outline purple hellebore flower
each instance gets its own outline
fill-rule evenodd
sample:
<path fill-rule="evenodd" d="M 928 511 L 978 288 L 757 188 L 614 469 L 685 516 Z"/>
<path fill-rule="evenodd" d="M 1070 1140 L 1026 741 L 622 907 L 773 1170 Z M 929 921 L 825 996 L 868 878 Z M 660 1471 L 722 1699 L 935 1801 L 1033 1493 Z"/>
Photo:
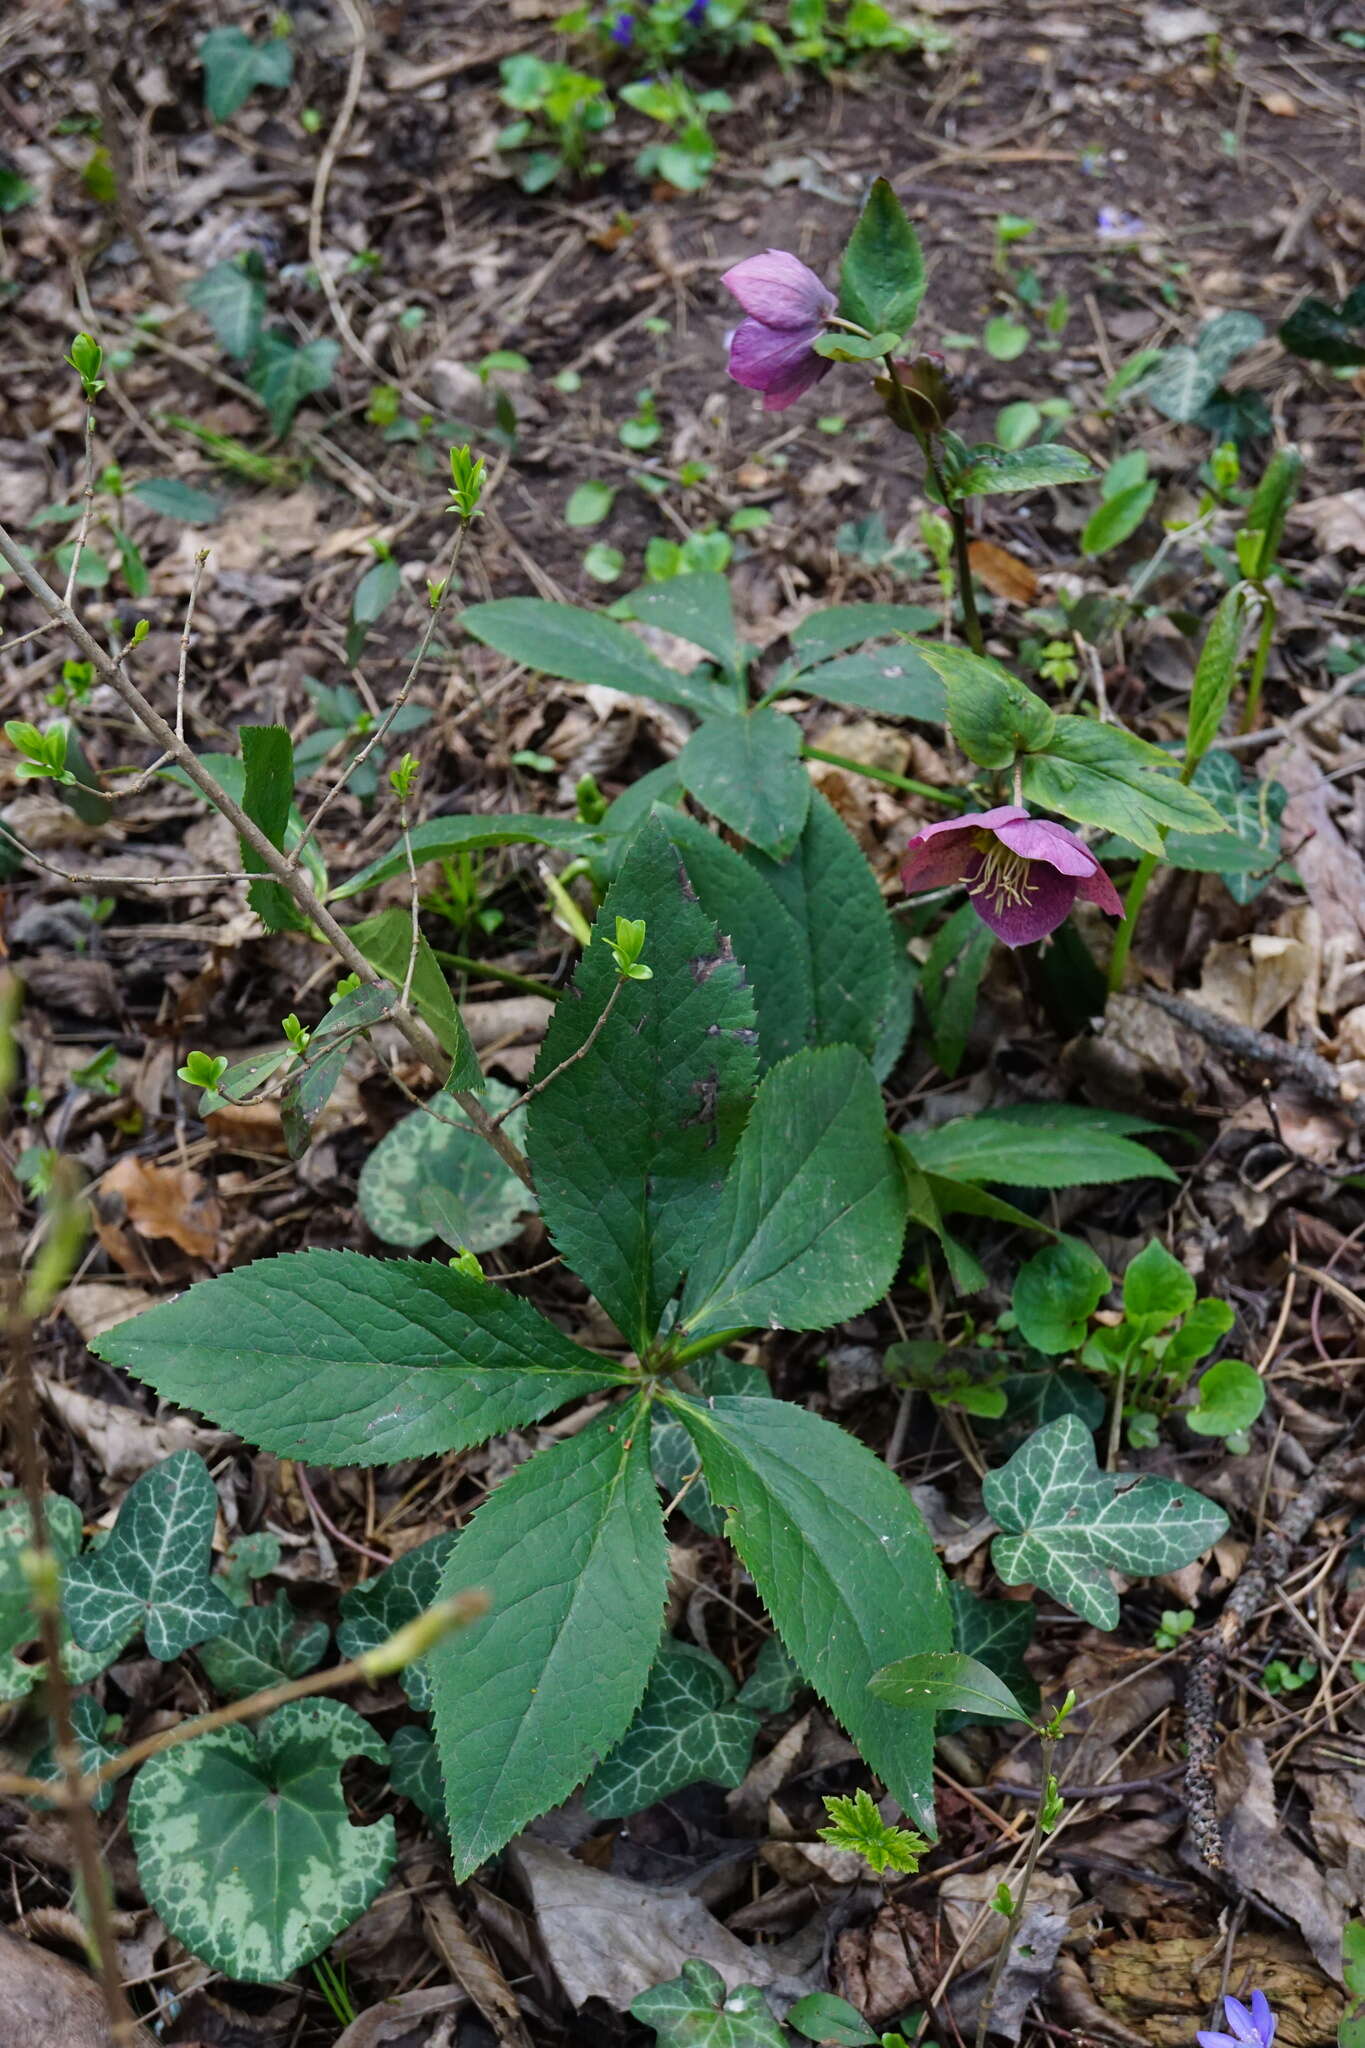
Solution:
<path fill-rule="evenodd" d="M 609 33 L 612 41 L 620 47 L 625 48 L 631 45 L 634 35 L 634 17 L 628 12 L 623 12 L 616 15 Z"/>
<path fill-rule="evenodd" d="M 1225 1996 L 1224 2004 L 1229 2032 L 1199 2031 L 1196 2037 L 1202 2048 L 1271 2048 L 1277 2024 L 1264 1993 L 1258 1990 L 1252 1993 L 1250 2009 L 1233 1996 Z"/>
<path fill-rule="evenodd" d="M 1079 896 L 1113 915 L 1122 914 L 1122 901 L 1096 858 L 1080 839 L 1060 825 L 1031 817 L 1021 806 L 1009 805 L 930 824 L 910 839 L 902 872 L 903 885 L 910 893 L 963 881 L 979 917 L 1011 949 L 1040 939 L 1059 927 Z"/>
<path fill-rule="evenodd" d="M 789 252 L 771 249 L 732 266 L 720 279 L 748 315 L 729 338 L 729 374 L 741 386 L 764 393 L 764 411 L 786 409 L 832 366 L 811 348 L 838 304 L 835 296 L 812 270 Z"/>

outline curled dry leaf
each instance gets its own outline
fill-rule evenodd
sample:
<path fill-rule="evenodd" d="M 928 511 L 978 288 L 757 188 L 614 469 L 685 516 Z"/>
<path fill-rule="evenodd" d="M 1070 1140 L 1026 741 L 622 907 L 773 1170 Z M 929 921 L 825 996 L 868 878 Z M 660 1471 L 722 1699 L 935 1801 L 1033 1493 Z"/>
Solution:
<path fill-rule="evenodd" d="M 124 1255 L 130 1247 L 126 1235 L 118 1226 L 125 1219 L 141 1237 L 170 1240 L 191 1256 L 211 1260 L 217 1250 L 221 1221 L 220 1205 L 202 1176 L 188 1167 L 164 1166 L 127 1154 L 105 1173 L 98 1184 L 97 1201 L 102 1211 L 95 1226 L 106 1249 L 128 1270 L 138 1270 Z"/>
<path fill-rule="evenodd" d="M 1279 1802 L 1264 1742 L 1248 1734 L 1238 1734 L 1226 1740 L 1218 1756 L 1216 1797 L 1223 1838 L 1224 1864 L 1234 1884 L 1299 1927 L 1320 1968 L 1338 1982 L 1342 1981 L 1342 1934 L 1348 1916 L 1347 1885 L 1340 1873 L 1322 1870 L 1286 1836 L 1279 1816 Z"/>
<path fill-rule="evenodd" d="M 41 1375 L 37 1381 L 44 1404 L 91 1450 L 106 1478 L 113 1482 L 130 1482 L 179 1450 L 194 1449 L 207 1455 L 230 1440 L 228 1433 L 200 1426 L 185 1416 L 172 1416 L 158 1422 L 135 1408 L 108 1402 Z"/>
<path fill-rule="evenodd" d="M 335 2048 L 436 2048 L 439 2041 L 451 2039 L 451 2034 L 440 2032 L 440 2019 L 452 2019 L 469 2002 L 465 1993 L 455 1986 L 440 1986 L 408 1991 L 387 1999 L 358 2016 L 337 2039 Z"/>
<path fill-rule="evenodd" d="M 1030 565 L 997 544 L 983 540 L 973 540 L 969 546 L 969 560 L 973 574 L 992 594 L 1010 603 L 1029 605 L 1035 601 L 1038 591 L 1038 577 Z"/>

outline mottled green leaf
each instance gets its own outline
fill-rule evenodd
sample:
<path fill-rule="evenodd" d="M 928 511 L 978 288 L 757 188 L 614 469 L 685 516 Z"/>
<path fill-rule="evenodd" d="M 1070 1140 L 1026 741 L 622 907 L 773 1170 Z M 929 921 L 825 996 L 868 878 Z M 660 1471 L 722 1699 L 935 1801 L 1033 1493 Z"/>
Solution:
<path fill-rule="evenodd" d="M 208 492 L 192 486 L 177 477 L 143 479 L 130 487 L 129 495 L 145 506 L 156 515 L 189 525 L 207 525 L 216 523 L 222 516 L 224 508 L 223 500 Z"/>
<path fill-rule="evenodd" d="M 270 1604 L 243 1608 L 224 1633 L 200 1645 L 197 1655 L 212 1685 L 228 1699 L 237 1699 L 301 1676 L 317 1667 L 326 1651 L 330 1632 L 324 1622 L 311 1620 L 297 1614 L 282 1590 Z"/>
<path fill-rule="evenodd" d="M 252 1730 L 240 1725 L 217 1730 L 147 1760 L 136 1776 L 129 1804 L 129 1822 L 143 1890 L 169 1931 L 196 1957 L 234 1980 L 275 1983 L 324 1950 L 376 1898 L 391 1870 L 396 1846 L 393 1820 L 386 1815 L 367 1828 L 351 1825 L 340 1779 L 340 1768 L 355 1754 L 383 1764 L 386 1747 L 361 1716 L 338 1700 L 323 1698 L 286 1704 Z"/>
<path fill-rule="evenodd" d="M 244 362 L 252 356 L 258 344 L 265 307 L 264 266 L 255 250 L 219 262 L 185 289 L 186 301 L 204 316 L 224 352 Z M 141 496 L 146 487 L 137 487 Z"/>
<path fill-rule="evenodd" d="M 1108 1571 L 1155 1575 L 1175 1572 L 1207 1551 L 1228 1529 L 1225 1511 L 1186 1486 L 1156 1476 L 1102 1473 L 1096 1463 L 1092 1435 L 1074 1415 L 1067 1415 L 1037 1430 L 1002 1469 L 987 1474 L 983 1488 L 984 1505 L 1004 1532 L 993 1540 L 992 1562 L 1005 1584 L 1034 1583 L 1098 1629 L 1117 1627 L 1121 1610 Z"/>
<path fill-rule="evenodd" d="M 757 1712 L 735 1701 L 733 1681 L 722 1663 L 708 1652 L 685 1642 L 666 1643 L 651 1673 L 645 1696 L 626 1735 L 590 1776 L 581 1794 L 588 1811 L 601 1818 L 620 1817 L 636 1813 L 702 1780 L 725 1787 L 738 1786 L 747 1770 L 759 1724 Z"/>
<path fill-rule="evenodd" d="M 426 1728 L 408 1724 L 396 1731 L 389 1745 L 390 1781 L 396 1794 L 412 1801 L 443 1840 L 447 1832 L 444 1785 L 436 1746 Z"/>
<path fill-rule="evenodd" d="M 445 1570 L 442 1594 L 478 1586 L 490 1595 L 491 1611 L 431 1653 L 437 1741 L 445 1771 L 453 1862 L 458 1879 L 469 1875 L 532 1818 L 568 1796 L 624 1733 L 643 1696 L 662 1628 L 667 1564 L 659 1501 L 650 1470 L 648 1420 L 641 1404 L 612 1408 L 577 1434 L 539 1452 L 498 1487 L 461 1535 Z"/>
<path fill-rule="evenodd" d="M 734 719 L 709 719 L 699 727 L 678 756 L 674 766 L 685 788 L 723 823 L 747 842 L 778 861 L 791 852 L 801 832 L 811 801 L 811 783 L 800 758 L 801 732 L 788 715 L 764 707 Z"/>
<path fill-rule="evenodd" d="M 624 1370 L 572 1343 L 522 1299 L 438 1263 L 375 1259 L 344 1251 L 312 1250 L 264 1260 L 194 1286 L 183 1295 L 116 1326 L 97 1339 L 97 1353 L 184 1407 L 194 1408 L 276 1454 L 328 1464 L 375 1464 L 472 1446 L 503 1430 L 528 1424 L 575 1398 L 624 1381 Z"/>
<path fill-rule="evenodd" d="M 545 1220 L 556 1245 L 634 1345 L 648 1343 L 702 1236 L 739 1135 L 756 1071 L 754 1007 L 740 966 L 697 900 L 660 822 L 651 818 L 642 826 L 598 915 L 595 941 L 584 954 L 572 987 L 556 1006 L 535 1071 L 536 1082 L 573 1060 L 529 1106 L 528 1147 Z M 608 945 L 618 916 L 646 921 L 645 959 L 653 978 L 626 982 L 588 1054 L 578 1057 L 618 983 Z"/>
<path fill-rule="evenodd" d="M 395 1631 L 438 1602 L 444 1568 L 455 1539 L 452 1533 L 434 1537 L 406 1552 L 376 1576 L 353 1587 L 342 1596 L 337 1640 L 340 1653 L 349 1660 L 379 1645 Z M 416 1711 L 428 1712 L 432 1705 L 432 1688 L 428 1660 L 424 1658 L 406 1666 L 400 1677 L 410 1702 Z"/>
<path fill-rule="evenodd" d="M 118 1754 L 121 1744 L 111 1739 L 121 1725 L 117 1718 L 109 1716 L 101 1704 L 90 1694 L 80 1694 L 71 1701 L 71 1722 L 83 1771 L 90 1774 Z M 34 1754 L 29 1768 L 31 1776 L 57 1784 L 62 1776 L 50 1740 Z M 97 1814 L 107 1810 L 118 1788 L 111 1778 L 94 1791 L 90 1804 Z"/>
<path fill-rule="evenodd" d="M 774 1635 L 766 1638 L 760 1648 L 751 1671 L 737 1695 L 739 1701 L 761 1715 L 778 1714 L 787 1712 L 801 1683 L 801 1675 L 779 1638 Z"/>
<path fill-rule="evenodd" d="M 629 2010 L 634 2018 L 656 2030 L 657 2048 L 784 2048 L 784 2035 L 759 1988 L 744 1984 L 730 1992 L 720 1974 L 711 1965 L 696 1959 L 685 1962 L 678 1978 L 658 1985 L 636 1997 Z"/>
<path fill-rule="evenodd" d="M 927 1531 L 907 1487 L 851 1434 L 787 1402 L 723 1396 L 704 1403 L 670 1395 L 672 1406 L 695 1441 L 713 1500 L 729 1511 L 726 1531 L 750 1574 L 788 1652 L 918 1827 L 933 1829 L 933 1715 L 887 1707 L 867 1690 L 872 1674 L 898 1656 L 951 1647 L 951 1625 L 946 1587 Z"/>
<path fill-rule="evenodd" d="M 78 1645 L 93 1652 L 117 1651 L 141 1632 L 151 1656 L 165 1663 L 234 1622 L 237 1609 L 210 1576 L 212 1537 L 219 1499 L 203 1459 L 191 1450 L 176 1452 L 140 1476 L 123 1500 L 113 1529 L 99 1550 L 70 1562 L 63 1577 L 63 1605 Z"/>
<path fill-rule="evenodd" d="M 880 1091 L 865 1059 L 853 1047 L 839 1045 L 799 1053 L 771 1070 L 761 1085 L 718 1204 L 688 1273 L 679 1320 L 692 1336 L 751 1327 L 805 1329 L 826 1327 L 871 1306 L 889 1286 L 899 1260 L 907 1211 L 904 1183 L 889 1141 Z"/>
<path fill-rule="evenodd" d="M 436 1237 L 446 1238 L 447 1225 L 458 1226 L 459 1246 L 479 1253 L 499 1247 L 520 1234 L 523 1216 L 536 1209 L 536 1197 L 468 1124 L 456 1100 L 444 1092 L 404 1118 L 376 1145 L 360 1172 L 358 1192 L 361 1211 L 371 1230 L 387 1243 L 415 1250 Z M 517 1092 L 496 1080 L 488 1081 L 482 1098 L 483 1106 L 495 1116 L 511 1111 L 503 1128 L 513 1143 L 523 1145 L 526 1111 L 516 1107 Z M 429 1198 L 438 1190 L 447 1198 L 438 1208 Z"/>
<path fill-rule="evenodd" d="M 272 433 L 278 438 L 287 431 L 301 401 L 331 386 L 341 345 L 329 337 L 319 337 L 300 345 L 290 335 L 268 331 L 260 337 L 256 354 L 247 378 L 267 410 Z"/>
<path fill-rule="evenodd" d="M 225 121 L 235 114 L 258 85 L 284 89 L 293 77 L 293 49 L 287 38 L 273 36 L 258 42 L 234 25 L 215 27 L 201 38 L 197 53 L 204 75 L 204 104 L 213 121 Z"/>

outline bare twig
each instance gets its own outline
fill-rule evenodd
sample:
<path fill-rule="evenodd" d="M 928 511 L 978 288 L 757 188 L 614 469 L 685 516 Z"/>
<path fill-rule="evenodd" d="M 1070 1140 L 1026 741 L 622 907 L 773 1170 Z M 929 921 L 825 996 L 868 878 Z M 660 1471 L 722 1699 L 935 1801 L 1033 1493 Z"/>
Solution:
<path fill-rule="evenodd" d="M 1340 1076 L 1331 1064 L 1312 1051 L 1222 1017 L 1185 999 L 1155 988 L 1141 987 L 1132 991 L 1139 999 L 1159 1008 L 1203 1037 L 1206 1041 L 1235 1056 L 1296 1078 L 1320 1098 L 1337 1104 L 1354 1123 L 1365 1128 L 1365 1100 L 1347 1096 Z"/>
<path fill-rule="evenodd" d="M 0 555 L 51 618 L 58 620 L 122 703 L 181 768 L 214 809 L 222 814 L 346 964 L 367 986 L 390 987 L 312 889 L 310 883 L 201 764 L 193 751 L 105 651 L 72 609 L 48 583 L 5 528 L 0 525 Z M 468 1120 L 526 1185 L 531 1186 L 530 1168 L 523 1154 L 497 1127 L 475 1095 L 460 1089 L 454 1096 Z M 433 1032 L 402 1003 L 392 1010 L 391 1019 L 416 1055 L 443 1081 L 451 1063 Z"/>
<path fill-rule="evenodd" d="M 1035 1818 L 1024 1866 L 1015 1890 L 1004 1936 L 994 1958 L 979 2008 L 974 2048 L 984 2048 L 999 1985 L 1012 1953 L 1014 1941 L 1022 1919 L 1038 1858 L 1046 1833 L 1041 1809 Z M 1045 1801 L 1050 1787 L 1053 1759 L 1057 1744 L 1056 1734 L 1040 1732 L 1040 1799 Z"/>
<path fill-rule="evenodd" d="M 569 1068 L 588 1054 L 607 1023 L 622 989 L 625 985 L 625 977 L 620 977 L 616 982 L 606 1003 L 596 1021 L 580 1046 L 506 1109 L 493 1118 L 495 1123 L 500 1124 L 517 1109 L 522 1108 L 547 1088 Z"/>
<path fill-rule="evenodd" d="M 348 347 L 366 369 L 381 378 L 385 375 L 373 356 L 357 336 L 323 258 L 322 235 L 327 194 L 332 172 L 345 140 L 358 103 L 367 62 L 370 30 L 368 13 L 359 0 L 339 0 L 352 36 L 352 54 L 343 98 L 319 158 L 309 207 L 308 244 L 310 261 L 324 293 L 333 321 Z"/>

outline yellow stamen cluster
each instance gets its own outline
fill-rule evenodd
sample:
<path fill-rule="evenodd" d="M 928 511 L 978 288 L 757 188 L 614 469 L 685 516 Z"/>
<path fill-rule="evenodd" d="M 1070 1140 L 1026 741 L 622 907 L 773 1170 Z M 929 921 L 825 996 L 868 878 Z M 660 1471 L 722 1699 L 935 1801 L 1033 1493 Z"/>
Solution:
<path fill-rule="evenodd" d="M 967 890 L 970 895 L 989 897 L 997 911 L 1026 904 L 1033 892 L 1029 874 L 1031 863 L 1024 857 L 1010 850 L 991 834 L 983 832 L 975 836 L 975 843 L 983 856 L 980 871 Z"/>

